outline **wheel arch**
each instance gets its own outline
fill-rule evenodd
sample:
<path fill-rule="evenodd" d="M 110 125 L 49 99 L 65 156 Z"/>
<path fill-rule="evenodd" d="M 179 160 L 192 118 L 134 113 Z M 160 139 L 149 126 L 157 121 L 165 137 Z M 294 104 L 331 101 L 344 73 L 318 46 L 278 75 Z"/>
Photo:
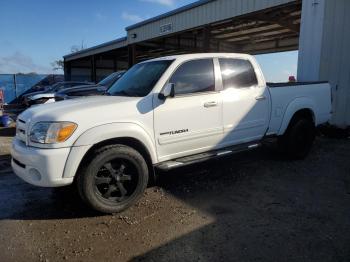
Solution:
<path fill-rule="evenodd" d="M 119 144 L 131 147 L 137 151 L 142 155 L 146 162 L 149 170 L 149 173 L 151 181 L 155 180 L 154 175 L 153 165 L 151 156 L 148 150 L 144 144 L 140 141 L 135 138 L 131 137 L 120 137 L 116 138 L 113 138 L 105 140 L 93 145 L 93 146 L 89 148 L 89 149 L 81 160 L 77 169 L 78 172 L 82 165 L 90 160 L 96 150 L 105 146 Z"/>
<path fill-rule="evenodd" d="M 316 126 L 317 124 L 317 116 L 315 112 L 315 108 L 314 104 L 312 100 L 307 98 L 298 98 L 294 100 L 288 105 L 288 106 L 286 110 L 282 121 L 281 126 L 278 132 L 278 135 L 283 135 L 294 119 L 298 118 L 299 117 L 304 117 L 310 119 Z"/>
<path fill-rule="evenodd" d="M 151 181 L 152 180 L 154 171 L 153 170 L 153 164 L 156 163 L 157 159 L 156 153 L 153 141 L 143 128 L 135 124 L 107 124 L 109 125 L 104 125 L 93 128 L 87 131 L 78 138 L 74 144 L 67 160 L 64 172 L 63 177 L 74 177 L 81 166 L 83 164 L 90 158 L 95 150 L 104 146 L 116 144 L 120 144 L 128 146 L 138 151 L 145 159 L 149 169 Z"/>

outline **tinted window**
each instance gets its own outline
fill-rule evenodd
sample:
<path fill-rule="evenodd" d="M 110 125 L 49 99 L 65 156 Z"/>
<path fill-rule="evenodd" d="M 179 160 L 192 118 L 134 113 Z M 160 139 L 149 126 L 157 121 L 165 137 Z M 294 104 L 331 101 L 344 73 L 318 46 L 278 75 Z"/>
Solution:
<path fill-rule="evenodd" d="M 224 89 L 233 87 L 234 88 L 241 88 L 253 86 L 258 84 L 256 76 L 254 69 L 252 65 L 248 60 L 236 59 L 219 59 L 222 76 L 223 81 Z"/>
<path fill-rule="evenodd" d="M 56 83 L 49 87 L 47 90 L 50 91 L 58 90 L 63 84 L 61 81 L 60 83 Z"/>
<path fill-rule="evenodd" d="M 171 83 L 175 84 L 175 94 L 186 94 L 191 93 L 202 92 L 215 91 L 215 79 L 214 74 L 213 59 L 201 59 L 187 62 L 183 64 L 178 68 L 169 81 Z"/>
<path fill-rule="evenodd" d="M 126 72 L 118 81 L 114 83 L 108 91 L 108 94 L 112 95 L 121 96 L 137 96 L 142 97 L 147 95 L 153 88 L 165 71 L 174 60 L 161 60 L 159 61 L 153 61 L 141 63 L 135 65 Z"/>
<path fill-rule="evenodd" d="M 123 72 L 117 72 L 113 73 L 108 76 L 99 82 L 98 84 L 104 86 L 109 87 L 117 80 L 123 75 Z"/>

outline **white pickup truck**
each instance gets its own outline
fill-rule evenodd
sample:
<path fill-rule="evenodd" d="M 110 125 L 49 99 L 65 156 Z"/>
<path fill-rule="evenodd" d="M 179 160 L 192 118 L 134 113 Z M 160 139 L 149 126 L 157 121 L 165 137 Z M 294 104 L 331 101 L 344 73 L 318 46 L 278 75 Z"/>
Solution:
<path fill-rule="evenodd" d="M 219 54 L 194 54 L 164 57 L 143 62 L 135 65 L 126 72 L 124 76 L 110 88 L 106 96 L 82 98 L 30 108 L 19 115 L 17 122 L 17 133 L 12 146 L 12 166 L 15 173 L 24 180 L 34 185 L 46 187 L 53 187 L 69 185 L 75 182 L 83 200 L 95 210 L 108 213 L 121 211 L 133 204 L 142 194 L 157 168 L 166 170 L 233 153 L 258 147 L 265 137 L 276 137 L 287 154 L 294 158 L 302 158 L 307 155 L 315 137 L 315 127 L 327 122 L 331 116 L 331 89 L 329 83 L 303 83 L 267 85 L 261 70 L 255 59 L 250 55 L 217 53 Z"/>

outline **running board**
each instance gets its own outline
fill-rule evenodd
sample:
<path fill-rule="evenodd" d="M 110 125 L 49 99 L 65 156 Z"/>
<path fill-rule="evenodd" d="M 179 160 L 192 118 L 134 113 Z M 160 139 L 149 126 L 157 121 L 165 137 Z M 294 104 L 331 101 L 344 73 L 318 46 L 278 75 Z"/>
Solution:
<path fill-rule="evenodd" d="M 253 143 L 247 143 L 226 148 L 212 151 L 204 153 L 197 154 L 176 159 L 163 162 L 154 166 L 157 168 L 165 171 L 180 167 L 202 162 L 212 159 L 218 158 L 224 156 L 233 154 L 254 149 L 260 146 L 262 144 L 255 142 Z"/>

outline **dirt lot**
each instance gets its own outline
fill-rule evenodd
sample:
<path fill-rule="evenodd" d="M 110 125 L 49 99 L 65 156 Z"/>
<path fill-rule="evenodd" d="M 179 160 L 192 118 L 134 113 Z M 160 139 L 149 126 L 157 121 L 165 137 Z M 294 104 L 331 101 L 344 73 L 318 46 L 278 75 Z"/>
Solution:
<path fill-rule="evenodd" d="M 264 149 L 235 156 L 162 174 L 159 186 L 148 189 L 141 201 L 135 206 L 120 215 L 100 215 L 89 211 L 70 188 L 55 189 L 37 188 L 24 183 L 14 175 L 9 167 L 9 146 L 11 139 L 8 134 L 0 133 L 0 242 L 0 261 L 159 261 L 345 261 L 350 261 L 350 139 L 338 140 L 334 139 L 318 138 L 311 154 L 306 160 L 293 162 L 284 159 L 270 150 Z"/>

